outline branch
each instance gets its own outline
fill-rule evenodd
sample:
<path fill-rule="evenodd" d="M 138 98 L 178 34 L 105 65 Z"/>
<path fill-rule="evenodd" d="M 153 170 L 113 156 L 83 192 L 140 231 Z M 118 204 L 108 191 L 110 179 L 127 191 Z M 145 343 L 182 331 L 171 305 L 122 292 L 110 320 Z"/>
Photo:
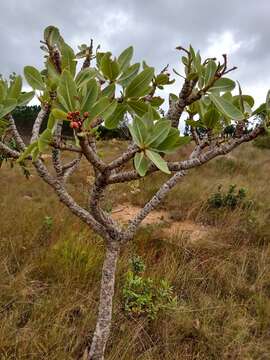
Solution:
<path fill-rule="evenodd" d="M 20 154 L 19 152 L 10 148 L 2 142 L 0 140 L 0 154 L 1 152 L 1 151 L 5 154 L 11 157 L 12 158 L 16 159 L 19 158 Z"/>
<path fill-rule="evenodd" d="M 67 180 L 79 166 L 82 156 L 82 154 L 79 154 L 78 157 L 62 167 L 63 180 L 64 182 L 64 184 Z"/>
<path fill-rule="evenodd" d="M 12 133 L 14 139 L 18 148 L 20 151 L 24 151 L 26 147 L 26 146 L 22 138 L 17 129 L 13 116 L 10 114 L 7 115 L 7 120 L 8 120 L 10 125 L 9 127 Z"/>
<path fill-rule="evenodd" d="M 126 236 L 125 240 L 130 240 L 133 236 L 135 232 L 140 224 L 150 212 L 154 210 L 161 202 L 172 188 L 179 182 L 186 173 L 184 171 L 180 171 L 175 174 L 167 181 L 161 187 L 152 198 L 144 207 L 144 208 L 140 210 L 133 220 L 130 223 L 126 232 Z"/>
<path fill-rule="evenodd" d="M 45 104 L 43 108 L 42 107 L 38 114 L 35 120 L 32 130 L 32 136 L 30 142 L 31 143 L 32 143 L 38 139 L 39 134 L 42 123 L 46 116 L 49 109 L 49 105 L 47 104 Z"/>
<path fill-rule="evenodd" d="M 83 153 L 87 159 L 92 165 L 96 170 L 97 168 L 100 172 L 104 172 L 106 168 L 107 165 L 100 159 L 94 150 L 89 144 L 88 139 L 85 137 L 81 137 L 80 139 L 80 143 L 82 150 Z"/>
<path fill-rule="evenodd" d="M 244 135 L 240 138 L 234 139 L 232 141 L 216 147 L 194 158 L 178 162 L 168 162 L 168 168 L 173 172 L 182 170 L 186 170 L 195 167 L 199 166 L 220 155 L 225 155 L 244 142 L 248 142 L 254 139 L 265 131 L 264 126 L 257 126 L 249 133 Z M 139 179 L 141 178 L 139 174 L 134 170 L 123 172 L 111 175 L 108 179 L 108 184 L 120 183 Z M 153 165 L 151 165 L 146 175 L 148 175 L 159 170 Z"/>
<path fill-rule="evenodd" d="M 139 149 L 137 145 L 132 144 L 127 150 L 126 152 L 125 152 L 119 157 L 107 165 L 107 169 L 114 169 L 119 167 L 130 160 L 135 154 Z"/>
<path fill-rule="evenodd" d="M 72 213 L 79 217 L 85 223 L 93 228 L 98 234 L 102 236 L 106 239 L 108 239 L 108 234 L 104 226 L 97 222 L 88 211 L 83 208 L 77 204 L 73 198 L 68 193 L 63 185 L 56 179 L 51 176 L 41 160 L 38 160 L 33 163 L 40 177 L 54 189 L 60 200 L 62 202 L 70 209 Z"/>

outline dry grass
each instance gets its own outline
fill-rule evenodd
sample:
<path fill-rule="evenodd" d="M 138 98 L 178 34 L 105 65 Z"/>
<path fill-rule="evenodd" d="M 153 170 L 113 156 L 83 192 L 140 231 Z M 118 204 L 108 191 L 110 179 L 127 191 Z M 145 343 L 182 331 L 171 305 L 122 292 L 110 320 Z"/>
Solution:
<path fill-rule="evenodd" d="M 169 243 L 163 236 L 159 226 L 149 225 L 140 230 L 134 243 L 129 245 L 122 254 L 118 269 L 113 328 L 106 359 L 111 360 L 167 360 L 214 359 L 265 360 L 270 358 L 270 208 L 269 174 L 270 170 L 269 150 L 260 150 L 245 144 L 230 157 L 216 160 L 204 167 L 191 171 L 184 181 L 168 197 L 162 207 L 167 209 L 175 221 L 188 220 L 213 226 L 213 230 L 200 241 L 191 243 L 184 237 L 175 235 Z M 27 181 L 21 175 L 19 169 L 9 169 L 5 167 L 0 170 L 0 215 L 0 358 L 4 360 L 51 360 L 78 359 L 90 338 L 94 327 L 97 308 L 100 272 L 104 250 L 102 241 L 61 205 L 49 188 L 34 175 Z M 178 297 L 178 305 L 174 310 L 161 313 L 156 321 L 149 321 L 144 318 L 130 319 L 123 314 L 121 302 L 121 289 L 128 266 L 128 259 L 135 253 L 142 256 L 147 266 L 147 275 L 157 278 L 165 278 L 173 284 L 175 293 Z M 219 184 L 223 184 L 224 188 L 233 183 L 248 190 L 248 199 L 253 201 L 252 209 L 220 210 L 207 210 L 205 205 L 210 194 L 216 190 Z M 163 179 L 155 174 L 154 179 L 146 179 L 126 187 L 122 185 L 112 187 L 107 207 L 117 207 L 124 202 L 140 205 L 153 194 Z M 69 186 L 78 199 L 85 202 L 84 191 L 88 186 L 85 178 L 88 164 L 84 164 L 82 170 L 71 179 Z M 113 143 L 109 156 L 125 148 L 125 143 Z M 106 145 L 102 144 L 101 151 L 106 152 Z"/>

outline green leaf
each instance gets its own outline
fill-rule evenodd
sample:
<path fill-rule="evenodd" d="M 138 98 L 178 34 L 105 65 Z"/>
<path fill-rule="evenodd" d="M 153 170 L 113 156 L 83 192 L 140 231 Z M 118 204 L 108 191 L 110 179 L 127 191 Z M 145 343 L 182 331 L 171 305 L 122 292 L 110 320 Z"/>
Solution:
<path fill-rule="evenodd" d="M 171 173 L 168 167 L 167 163 L 159 154 L 154 151 L 146 149 L 146 155 L 156 166 L 159 169 L 163 172 L 167 174 L 169 174 Z"/>
<path fill-rule="evenodd" d="M 52 133 L 51 129 L 48 128 L 43 131 L 43 133 L 39 136 L 38 143 L 38 148 L 40 153 L 44 152 L 49 146 L 52 140 Z"/>
<path fill-rule="evenodd" d="M 4 100 L 2 103 L 3 108 L 1 108 L 0 114 L 0 118 L 4 117 L 5 116 L 10 113 L 10 112 L 16 108 L 17 104 L 17 103 L 16 99 L 12 99 L 11 98 Z"/>
<path fill-rule="evenodd" d="M 211 92 L 223 92 L 232 91 L 235 87 L 235 82 L 232 80 L 228 78 L 221 78 L 216 81 L 215 82 L 213 86 L 208 90 Z"/>
<path fill-rule="evenodd" d="M 168 120 L 161 119 L 154 124 L 153 129 L 149 135 L 146 143 L 146 146 L 157 148 L 158 148 L 159 145 L 165 140 L 169 133 L 171 128 L 171 122 Z"/>
<path fill-rule="evenodd" d="M 139 152 L 141 153 L 136 153 L 134 159 L 134 164 L 135 168 L 139 175 L 143 177 L 146 173 L 148 169 L 149 162 L 147 158 L 144 156 L 143 152 Z"/>
<path fill-rule="evenodd" d="M 109 98 L 103 97 L 94 104 L 89 114 L 89 117 L 84 121 L 83 126 L 84 129 L 88 129 L 87 128 L 92 120 L 100 117 L 104 119 L 102 120 L 106 120 L 114 111 L 116 109 L 117 103 L 116 101 L 110 102 Z"/>
<path fill-rule="evenodd" d="M 102 58 L 100 64 L 100 68 L 104 76 L 111 81 L 114 81 L 117 77 L 120 71 L 119 66 L 116 60 L 112 60 L 110 57 L 111 55 L 110 53 L 106 53 Z"/>
<path fill-rule="evenodd" d="M 266 97 L 266 104 L 265 102 L 266 106 L 265 107 L 267 115 L 269 116 L 270 114 L 270 90 L 269 90 Z"/>
<path fill-rule="evenodd" d="M 10 98 L 17 99 L 19 96 L 21 92 L 22 86 L 22 77 L 20 76 L 16 76 L 14 80 L 12 82 L 8 91 L 8 97 Z"/>
<path fill-rule="evenodd" d="M 126 105 L 119 103 L 118 102 L 116 109 L 105 121 L 105 127 L 109 129 L 117 128 L 120 122 L 122 121 L 127 108 Z"/>
<path fill-rule="evenodd" d="M 24 160 L 29 156 L 30 156 L 35 149 L 38 148 L 38 144 L 36 140 L 35 142 L 34 142 L 27 147 L 17 160 L 18 163 L 22 162 Z"/>
<path fill-rule="evenodd" d="M 157 75 L 155 79 L 155 81 L 157 85 L 167 85 L 171 84 L 175 82 L 175 80 L 171 80 L 169 79 L 169 75 L 164 73 L 160 73 L 162 74 Z"/>
<path fill-rule="evenodd" d="M 51 130 L 52 131 L 54 131 L 55 126 L 57 122 L 57 119 L 53 116 L 52 112 L 51 112 L 48 119 L 47 128 Z"/>
<path fill-rule="evenodd" d="M 54 45 L 58 45 L 60 40 L 61 40 L 60 32 L 59 32 L 58 28 L 57 28 L 53 26 L 49 26 L 45 28 L 44 33 L 44 38 L 45 42 L 47 42 L 52 48 Z"/>
<path fill-rule="evenodd" d="M 243 120 L 245 117 L 238 108 L 237 108 L 230 102 L 229 102 L 223 98 L 215 95 L 213 94 L 209 94 L 209 97 L 216 107 L 222 114 L 231 119 L 238 120 Z"/>
<path fill-rule="evenodd" d="M 242 95 L 242 97 L 243 101 L 248 103 L 251 106 L 249 107 L 253 107 L 255 102 L 254 101 L 253 97 L 249 95 Z M 239 107 L 240 96 L 238 95 L 234 96 L 233 97 L 233 104 L 238 107 Z"/>
<path fill-rule="evenodd" d="M 171 128 L 168 135 L 167 136 L 163 142 L 158 145 L 158 149 L 155 150 L 161 152 L 166 153 L 171 153 L 175 151 L 180 145 L 179 144 L 180 135 L 179 130 L 175 128 Z"/>
<path fill-rule="evenodd" d="M 82 93 L 81 110 L 82 112 L 91 111 L 91 109 L 93 105 L 97 99 L 99 90 L 97 83 L 95 79 L 91 79 L 86 86 L 83 87 Z"/>
<path fill-rule="evenodd" d="M 39 71 L 35 68 L 31 66 L 25 66 L 24 69 L 24 75 L 26 80 L 31 87 L 36 90 L 45 90 L 45 85 L 44 85 L 42 77 Z"/>
<path fill-rule="evenodd" d="M 53 110 L 52 108 L 52 113 L 55 119 L 62 120 L 67 120 L 67 112 L 62 111 L 61 109 L 55 108 Z"/>
<path fill-rule="evenodd" d="M 133 53 L 133 47 L 131 46 L 127 48 L 126 48 L 119 56 L 117 60 L 120 68 L 120 71 L 124 71 L 129 67 L 131 59 L 132 59 Z"/>
<path fill-rule="evenodd" d="M 145 95 L 145 91 L 148 89 L 149 85 L 153 78 L 154 74 L 154 68 L 150 67 L 144 70 L 134 78 L 128 86 L 127 86 L 125 94 L 127 98 L 135 97 L 139 97 L 143 95 Z"/>
<path fill-rule="evenodd" d="M 218 122 L 220 118 L 220 115 L 218 111 L 213 107 L 209 110 L 207 111 L 203 119 L 203 122 L 205 126 L 209 129 L 213 129 L 216 125 Z"/>
<path fill-rule="evenodd" d="M 128 85 L 134 78 L 137 74 L 139 70 L 140 66 L 140 64 L 138 63 L 136 63 L 132 65 L 127 69 L 126 69 L 117 81 L 120 85 L 124 87 L 128 86 Z"/>
<path fill-rule="evenodd" d="M 113 97 L 115 95 L 115 91 L 116 87 L 114 83 L 113 83 L 111 84 L 110 84 L 102 90 L 102 96 Z"/>
<path fill-rule="evenodd" d="M 217 66 L 214 60 L 211 60 L 207 63 L 205 71 L 205 85 L 208 85 L 214 78 L 217 68 Z"/>
<path fill-rule="evenodd" d="M 75 76 L 76 70 L 77 61 L 75 60 L 76 58 L 73 50 L 70 46 L 63 42 L 62 44 L 61 42 L 61 52 L 62 56 L 61 61 L 62 70 L 68 70 L 72 76 L 73 77 Z"/>
<path fill-rule="evenodd" d="M 134 142 L 140 147 L 143 147 L 145 143 L 145 139 L 147 138 L 147 129 L 142 119 L 136 116 L 131 124 L 128 125 L 130 132 Z"/>
<path fill-rule="evenodd" d="M 150 101 L 151 105 L 155 107 L 159 107 L 160 106 L 164 103 L 164 99 L 162 99 L 162 98 L 158 96 L 159 97 L 153 97 Z"/>
<path fill-rule="evenodd" d="M 133 112 L 139 116 L 143 116 L 148 110 L 148 106 L 144 101 L 140 100 L 128 100 L 127 103 L 129 107 L 133 110 Z"/>
<path fill-rule="evenodd" d="M 5 82 L 2 80 L 0 80 L 0 103 L 2 103 L 2 101 L 6 98 L 7 92 L 7 86 L 6 82 Z"/>
<path fill-rule="evenodd" d="M 71 74 L 68 70 L 64 70 L 61 76 L 61 80 L 58 89 L 58 97 L 59 101 L 65 109 L 67 111 L 74 111 L 78 109 L 78 100 L 77 102 L 78 96 L 75 82 Z"/>
<path fill-rule="evenodd" d="M 96 73 L 96 70 L 91 68 L 87 68 L 82 70 L 76 75 L 75 82 L 78 88 L 80 88 L 86 85 L 91 79 L 95 77 Z"/>
<path fill-rule="evenodd" d="M 17 106 L 24 106 L 28 104 L 33 98 L 35 96 L 35 92 L 33 90 L 32 92 L 28 92 L 20 94 L 17 101 Z"/>

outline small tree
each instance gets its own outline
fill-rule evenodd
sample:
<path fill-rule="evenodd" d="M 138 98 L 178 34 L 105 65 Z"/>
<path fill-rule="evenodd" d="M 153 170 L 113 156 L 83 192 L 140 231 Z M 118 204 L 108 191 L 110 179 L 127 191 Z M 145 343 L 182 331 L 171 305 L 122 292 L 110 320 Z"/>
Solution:
<path fill-rule="evenodd" d="M 251 96 L 242 94 L 242 90 L 238 84 L 239 95 L 231 95 L 236 83 L 226 76 L 235 68 L 228 68 L 226 55 L 223 55 L 223 61 L 219 62 L 214 58 L 201 59 L 200 53 L 195 51 L 191 46 L 187 49 L 180 47 L 176 49 L 184 53 L 182 57 L 185 75 L 174 72 L 183 78 L 183 84 L 179 94 L 169 94 L 169 104 L 166 116 L 160 107 L 165 100 L 156 94 L 156 90 L 172 83 L 166 66 L 159 74 L 144 62 L 132 64 L 133 47 L 126 48 L 117 58 L 112 58 L 111 53 L 94 50 L 92 40 L 89 46 L 82 44 L 76 56 L 72 49 L 62 38 L 57 28 L 50 26 L 45 29 L 41 48 L 45 53 L 45 69 L 40 71 L 31 66 L 24 67 L 24 77 L 34 91 L 22 93 L 22 77 L 13 75 L 9 81 L 0 80 L 0 151 L 1 157 L 24 166 L 30 160 L 40 177 L 51 186 L 61 201 L 79 218 L 104 239 L 106 253 L 102 271 L 100 297 L 97 321 L 91 347 L 86 350 L 86 359 L 104 359 L 104 353 L 110 330 L 116 266 L 120 249 L 132 239 L 143 219 L 160 204 L 166 195 L 186 174 L 188 170 L 202 165 L 214 158 L 228 153 L 241 144 L 252 140 L 265 131 L 269 121 L 269 95 L 260 110 L 267 112 L 263 120 L 255 124 L 252 120 L 258 112 L 251 111 L 255 101 Z M 126 228 L 122 228 L 101 206 L 101 201 L 109 185 L 129 182 L 152 174 L 159 171 L 168 174 L 168 178 L 155 194 L 129 223 Z M 96 147 L 97 129 L 102 124 L 111 129 L 115 128 L 127 117 L 132 141 L 121 155 L 108 163 L 100 157 Z M 87 208 L 77 203 L 67 190 L 66 184 L 69 177 L 77 170 L 83 156 L 94 171 L 94 182 L 91 187 Z M 17 129 L 11 113 L 16 107 L 25 105 L 36 95 L 40 101 L 41 109 L 34 123 L 29 145 L 25 144 Z M 174 152 L 188 140 L 193 144 L 191 154 L 186 160 L 172 161 L 166 160 L 166 155 Z M 64 122 L 69 122 L 74 134 L 74 143 L 66 143 L 62 136 L 62 127 Z M 187 118 L 186 123 L 189 127 L 191 136 L 181 137 L 178 130 L 180 118 L 184 113 Z M 43 153 L 51 152 L 52 171 L 44 164 Z M 74 153 L 74 159 L 66 163 L 62 152 Z M 229 136 L 225 130 L 230 124 L 234 124 L 234 132 Z M 45 118 L 48 118 L 47 127 L 42 133 L 40 129 Z M 83 59 L 82 67 L 77 71 L 78 59 Z"/>

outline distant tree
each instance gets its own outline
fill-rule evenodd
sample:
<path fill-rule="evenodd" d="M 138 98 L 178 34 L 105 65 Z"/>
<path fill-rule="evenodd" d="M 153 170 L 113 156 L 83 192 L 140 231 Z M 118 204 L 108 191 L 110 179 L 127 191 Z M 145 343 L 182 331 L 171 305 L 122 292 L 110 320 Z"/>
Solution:
<path fill-rule="evenodd" d="M 57 28 L 50 26 L 45 30 L 41 48 L 45 53 L 45 69 L 40 71 L 31 66 L 24 67 L 24 77 L 34 91 L 22 93 L 22 76 L 14 76 L 10 81 L 0 80 L 0 114 L 1 124 L 0 151 L 8 160 L 22 164 L 31 161 L 38 174 L 55 192 L 59 199 L 79 218 L 104 239 L 106 253 L 101 276 L 101 285 L 99 306 L 96 326 L 90 349 L 86 348 L 85 358 L 97 360 L 104 359 L 104 353 L 110 331 L 116 266 L 120 251 L 134 236 L 143 219 L 158 206 L 171 189 L 185 177 L 188 170 L 202 165 L 218 156 L 227 154 L 241 144 L 252 140 L 264 132 L 269 123 L 270 108 L 269 93 L 264 107 L 266 116 L 254 125 L 252 116 L 257 113 L 253 111 L 254 101 L 251 96 L 243 94 L 239 84 L 239 95 L 232 95 L 236 83 L 226 76 L 235 68 L 228 68 L 227 56 L 223 54 L 223 61 L 219 62 L 214 58 L 202 59 L 200 53 L 191 48 L 176 47 L 183 53 L 182 60 L 184 67 L 183 83 L 178 94 L 170 94 L 168 111 L 165 116 L 161 106 L 164 99 L 156 95 L 156 89 L 162 90 L 174 81 L 169 79 L 168 66 L 158 73 L 144 62 L 132 64 L 133 47 L 126 48 L 118 57 L 112 58 L 111 53 L 93 49 L 93 42 L 79 46 L 79 53 L 75 54 L 71 47 L 62 38 Z M 102 207 L 102 199 L 108 187 L 114 184 L 125 183 L 151 175 L 158 172 L 164 172 L 169 176 L 156 193 L 129 222 L 128 227 L 121 227 Z M 110 162 L 105 162 L 99 155 L 97 148 L 98 126 L 102 124 L 108 129 L 116 129 L 126 116 L 128 116 L 128 128 L 132 141 L 121 155 Z M 68 191 L 66 184 L 69 177 L 78 169 L 83 156 L 93 170 L 94 176 L 87 207 L 79 204 Z M 39 99 L 41 108 L 33 124 L 30 144 L 26 146 L 16 127 L 12 113 L 19 106 L 25 106 L 35 95 Z M 190 155 L 184 160 L 169 161 L 167 154 L 176 153 L 177 149 L 188 141 L 192 143 Z M 190 130 L 190 137 L 181 137 L 178 129 L 180 119 L 183 113 L 188 114 L 186 122 Z M 72 130 L 74 142 L 68 144 L 63 140 L 62 131 L 64 123 L 69 125 Z M 43 161 L 43 155 L 50 151 L 53 172 Z M 74 160 L 65 161 L 64 152 L 74 153 Z M 235 130 L 228 135 L 225 130 L 232 123 Z M 83 58 L 81 69 L 77 70 L 78 64 L 77 58 Z M 47 116 L 48 118 L 45 130 L 40 130 Z M 13 145 L 9 144 L 12 136 Z"/>

